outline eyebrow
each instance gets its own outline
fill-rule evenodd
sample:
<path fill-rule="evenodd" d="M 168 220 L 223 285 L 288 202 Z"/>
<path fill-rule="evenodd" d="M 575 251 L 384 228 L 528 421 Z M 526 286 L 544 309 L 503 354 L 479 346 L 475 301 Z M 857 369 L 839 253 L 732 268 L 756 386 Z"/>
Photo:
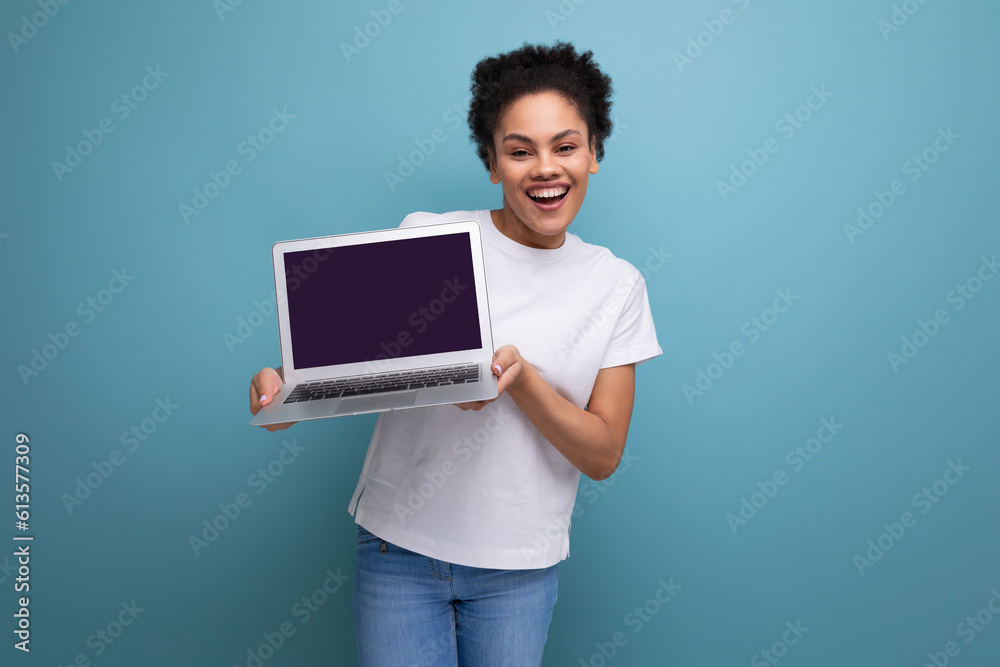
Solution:
<path fill-rule="evenodd" d="M 517 133 L 510 133 L 503 138 L 502 143 L 511 140 L 521 141 L 533 145 L 536 143 L 530 138 L 524 135 Z M 551 138 L 550 143 L 554 143 L 562 139 L 571 134 L 581 135 L 578 131 L 573 129 L 566 129 Z"/>

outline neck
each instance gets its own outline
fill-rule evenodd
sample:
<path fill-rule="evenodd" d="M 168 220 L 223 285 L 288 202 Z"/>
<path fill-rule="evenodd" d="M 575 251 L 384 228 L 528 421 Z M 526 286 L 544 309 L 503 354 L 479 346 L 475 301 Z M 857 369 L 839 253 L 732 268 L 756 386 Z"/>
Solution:
<path fill-rule="evenodd" d="M 521 221 L 505 202 L 502 209 L 489 211 L 495 227 L 505 236 L 518 243 L 525 246 L 540 249 L 557 249 L 565 242 L 565 230 L 554 236 L 541 235 L 530 228 Z"/>

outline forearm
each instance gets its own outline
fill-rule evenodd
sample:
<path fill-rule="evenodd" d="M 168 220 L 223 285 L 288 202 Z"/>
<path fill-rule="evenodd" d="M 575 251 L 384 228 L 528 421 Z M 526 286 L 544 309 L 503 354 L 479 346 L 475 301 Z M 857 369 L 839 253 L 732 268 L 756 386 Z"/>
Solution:
<path fill-rule="evenodd" d="M 526 364 L 521 373 L 525 376 L 518 378 L 517 387 L 509 387 L 508 392 L 514 401 L 538 430 L 563 456 L 588 477 L 597 480 L 605 479 L 615 471 L 621 458 L 625 442 L 619 440 L 609 425 L 601 416 L 578 407 L 562 396 L 540 376 L 531 364 Z"/>

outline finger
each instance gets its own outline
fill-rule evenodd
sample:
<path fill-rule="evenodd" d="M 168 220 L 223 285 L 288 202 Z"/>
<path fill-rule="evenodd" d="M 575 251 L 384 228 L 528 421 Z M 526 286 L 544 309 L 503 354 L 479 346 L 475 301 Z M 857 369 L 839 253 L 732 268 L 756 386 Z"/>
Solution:
<path fill-rule="evenodd" d="M 255 376 L 251 384 L 250 396 L 251 406 L 251 411 L 254 415 L 262 407 L 269 404 L 276 393 L 280 390 L 281 382 L 276 372 L 267 373 L 263 371 Z"/>
<path fill-rule="evenodd" d="M 504 345 L 497 349 L 494 354 L 491 363 L 491 371 L 499 378 L 516 360 L 515 350 L 509 345 Z"/>
<path fill-rule="evenodd" d="M 286 423 L 273 424 L 265 425 L 260 426 L 266 429 L 271 432 L 281 430 L 285 430 L 297 422 L 288 422 Z"/>
<path fill-rule="evenodd" d="M 272 372 L 268 376 L 264 382 L 265 388 L 265 393 L 260 396 L 260 401 L 262 406 L 270 403 L 276 394 L 280 391 L 282 384 L 276 373 Z"/>
<path fill-rule="evenodd" d="M 273 393 L 269 395 L 262 384 L 263 380 L 256 380 L 251 384 L 250 395 L 250 407 L 252 414 L 256 415 L 260 411 L 262 407 L 270 403 L 270 399 L 273 397 Z"/>
<path fill-rule="evenodd" d="M 497 387 L 498 395 L 505 393 L 508 389 L 517 379 L 520 375 L 521 369 L 520 365 L 516 361 L 509 366 L 504 367 L 504 372 L 497 378 Z"/>
<path fill-rule="evenodd" d="M 251 383 L 249 391 L 250 409 L 252 414 L 256 415 L 261 408 L 260 402 L 261 400 L 257 385 L 256 377 Z"/>
<path fill-rule="evenodd" d="M 488 399 L 490 400 L 476 401 L 459 403 L 451 404 L 459 408 L 464 411 L 469 410 L 477 411 L 481 409 L 491 402 L 496 399 Z"/>
<path fill-rule="evenodd" d="M 510 362 L 504 358 L 503 352 L 498 350 L 495 354 L 491 362 L 491 370 L 494 375 L 499 378 L 503 373 L 505 369 L 509 367 Z"/>
<path fill-rule="evenodd" d="M 512 381 L 512 374 L 508 373 L 505 377 L 500 378 L 498 381 L 498 395 L 504 394 L 508 389 Z"/>

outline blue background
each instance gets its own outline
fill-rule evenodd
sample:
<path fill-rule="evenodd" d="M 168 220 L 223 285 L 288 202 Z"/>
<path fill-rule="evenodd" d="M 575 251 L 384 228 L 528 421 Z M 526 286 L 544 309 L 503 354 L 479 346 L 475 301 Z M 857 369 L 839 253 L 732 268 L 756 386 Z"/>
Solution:
<path fill-rule="evenodd" d="M 955 641 L 949 665 L 997 665 L 1000 621 L 987 606 L 1000 581 L 998 403 L 1000 283 L 985 263 L 998 253 L 998 4 L 991 2 L 617 2 L 415 2 L 389 3 L 255 2 L 94 3 L 14 0 L 0 8 L 3 137 L 0 272 L 3 295 L 1 501 L 0 599 L 3 664 L 69 665 L 81 654 L 95 665 L 242 665 L 286 621 L 296 630 L 263 665 L 355 664 L 349 580 L 305 621 L 292 610 L 332 573 L 353 574 L 353 521 L 346 512 L 375 418 L 368 416 L 310 422 L 276 434 L 248 427 L 247 383 L 259 368 L 280 363 L 269 251 L 274 241 L 396 226 L 408 212 L 497 207 L 501 196 L 475 156 L 464 121 L 470 71 L 480 58 L 530 43 L 564 39 L 590 50 L 615 81 L 615 132 L 572 231 L 643 268 L 664 356 L 639 368 L 626 465 L 605 483 L 583 480 L 545 665 L 768 665 L 765 648 L 784 665 L 923 665 Z M 23 431 L 31 438 L 31 654 L 14 650 L 14 436 Z M 244 492 L 251 503 L 204 547 L 190 543 L 229 504 Z M 785 455 L 817 435 L 823 418 L 843 426 L 801 468 Z M 232 159 L 239 169 L 196 216 L 181 213 Z M 896 179 L 905 189 L 862 234 L 844 229 L 888 192 Z M 905 364 L 889 362 L 940 308 L 946 319 Z M 269 125 L 276 111 L 293 115 L 255 157 L 240 144 Z M 132 601 L 144 611 L 110 644 L 94 638 L 123 612 Z M 265 485 L 257 475 L 294 439 L 300 453 Z M 53 167 L 81 143 L 92 150 L 70 172 Z M 925 152 L 934 162 L 914 181 L 905 163 Z M 783 314 L 769 313 L 779 289 L 797 297 Z M 121 437 L 146 423 L 145 440 L 131 452 Z M 116 271 L 134 276 L 119 293 L 104 292 Z M 98 485 L 83 501 L 66 503 L 88 477 Z M 886 533 L 897 522 L 906 511 L 915 519 L 899 538 Z M 860 559 L 880 541 L 891 548 L 866 567 Z M 661 606 L 656 592 L 672 579 L 677 594 Z M 701 371 L 715 378 L 700 395 L 690 392 Z M 972 636 L 959 625 L 979 611 L 982 625 Z M 979 290 L 958 309 L 956 286 Z M 157 399 L 177 405 L 160 424 Z M 951 462 L 969 469 L 939 484 Z M 100 312 L 78 307 L 89 298 L 106 300 Z M 723 354 L 737 340 L 745 353 L 730 360 Z M 927 487 L 939 502 L 913 502 Z M 104 118 L 114 130 L 91 141 Z M 791 136 L 781 119 L 800 114 Z M 741 183 L 723 197 L 718 182 Z M 79 335 L 59 338 L 71 322 Z"/>

